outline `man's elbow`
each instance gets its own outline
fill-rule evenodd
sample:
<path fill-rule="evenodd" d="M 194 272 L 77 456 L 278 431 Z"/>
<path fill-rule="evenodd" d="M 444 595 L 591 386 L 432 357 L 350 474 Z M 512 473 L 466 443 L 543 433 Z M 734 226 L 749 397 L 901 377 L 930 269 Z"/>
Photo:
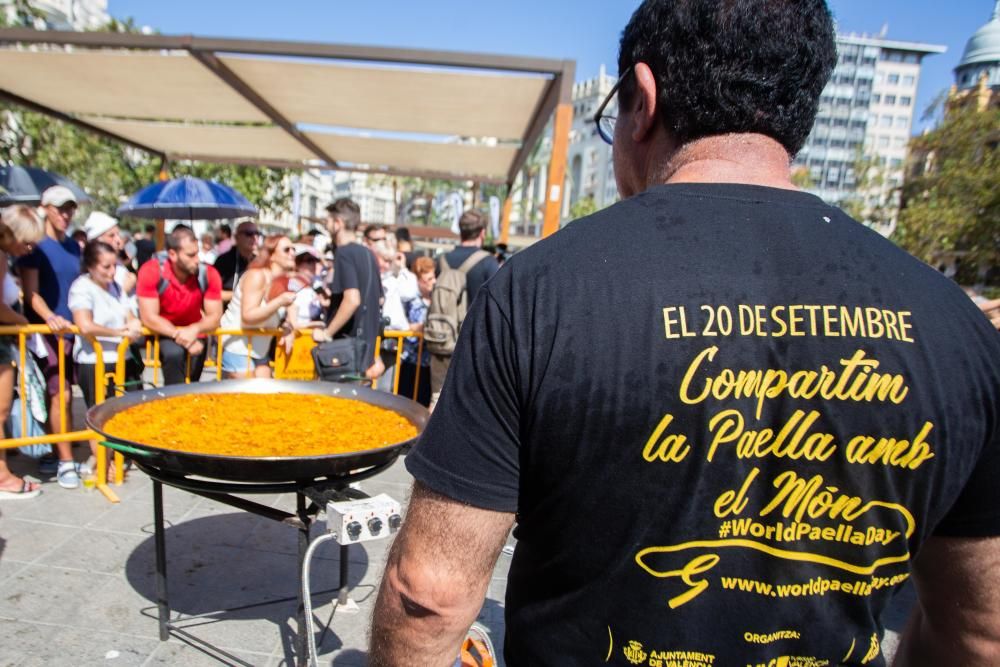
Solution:
<path fill-rule="evenodd" d="M 451 577 L 447 572 L 433 566 L 415 562 L 402 555 L 385 569 L 385 582 L 392 595 L 396 597 L 404 615 L 416 619 L 426 619 L 442 626 L 467 626 L 474 619 L 482 600 L 482 592 L 474 590 Z"/>

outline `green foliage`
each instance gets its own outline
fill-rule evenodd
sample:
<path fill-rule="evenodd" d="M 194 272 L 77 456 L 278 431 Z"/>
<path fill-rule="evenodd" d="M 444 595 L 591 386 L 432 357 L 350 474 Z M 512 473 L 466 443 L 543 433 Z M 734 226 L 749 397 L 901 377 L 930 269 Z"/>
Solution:
<path fill-rule="evenodd" d="M 579 199 L 570 206 L 570 219 L 575 220 L 592 214 L 600 210 L 593 196 L 589 195 L 586 197 Z"/>
<path fill-rule="evenodd" d="M 811 176 L 808 168 L 803 166 L 795 169 L 791 172 L 791 181 L 793 184 L 801 189 L 806 190 L 813 188 L 815 184 Z"/>
<path fill-rule="evenodd" d="M 840 202 L 841 209 L 854 219 L 869 225 L 888 224 L 894 213 L 893 190 L 888 187 L 884 165 L 877 158 L 865 157 L 859 149 L 852 166 L 855 176 L 855 186 L 852 194 Z"/>
<path fill-rule="evenodd" d="M 30 0 L 12 0 L 7 6 L 0 9 L 0 27 L 32 27 L 37 19 L 44 18 L 44 13 L 40 10 L 32 6 Z M 7 12 L 13 7 L 11 19 L 9 21 Z"/>
<path fill-rule="evenodd" d="M 0 161 L 23 166 L 35 166 L 62 174 L 79 184 L 92 197 L 94 209 L 113 212 L 124 198 L 155 179 L 160 165 L 143 152 L 127 148 L 121 144 L 44 115 L 4 104 L 0 106 L 0 113 L 5 131 L 0 134 Z"/>
<path fill-rule="evenodd" d="M 896 239 L 899 244 L 913 254 L 929 262 L 934 262 L 946 254 L 961 253 L 964 273 L 956 277 L 961 281 L 975 281 L 975 274 L 1000 265 L 1000 113 L 997 108 L 980 112 L 971 107 L 949 111 L 941 126 L 913 140 L 914 155 L 928 155 L 926 168 L 908 180 L 903 189 L 903 207 Z"/>

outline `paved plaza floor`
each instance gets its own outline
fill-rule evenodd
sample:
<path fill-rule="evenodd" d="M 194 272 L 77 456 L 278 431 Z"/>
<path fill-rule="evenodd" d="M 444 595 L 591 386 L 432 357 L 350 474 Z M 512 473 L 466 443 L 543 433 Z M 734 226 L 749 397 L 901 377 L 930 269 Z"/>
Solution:
<path fill-rule="evenodd" d="M 38 499 L 0 502 L 0 666 L 69 665 L 104 665 L 111 667 L 162 665 L 232 665 L 275 666 L 296 664 L 297 529 L 164 485 L 169 600 L 175 627 L 168 641 L 159 641 L 155 589 L 152 482 L 140 471 L 132 471 L 123 487 L 112 487 L 122 501 L 112 505 L 97 490 L 66 490 L 48 482 Z M 385 540 L 349 546 L 349 586 L 357 609 L 337 608 L 340 548 L 333 540 L 320 545 L 313 560 L 311 579 L 320 663 L 348 667 L 366 664 L 368 625 L 389 542 Z M 509 555 L 500 557 L 479 621 L 496 637 L 503 637 L 503 599 Z M 385 493 L 402 502 L 409 492 L 410 478 L 399 461 L 391 469 L 360 484 L 369 495 Z M 271 506 L 294 513 L 295 495 L 246 496 Z M 30 472 L 23 457 L 11 457 L 12 469 Z M 322 519 L 312 526 L 314 538 L 326 530 Z"/>

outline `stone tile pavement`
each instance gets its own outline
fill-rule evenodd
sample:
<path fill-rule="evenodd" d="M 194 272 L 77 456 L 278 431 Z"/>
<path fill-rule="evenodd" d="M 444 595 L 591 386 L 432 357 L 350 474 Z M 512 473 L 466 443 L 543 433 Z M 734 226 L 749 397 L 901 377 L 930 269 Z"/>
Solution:
<path fill-rule="evenodd" d="M 0 502 L 0 667 L 47 665 L 103 665 L 107 667 L 166 665 L 245 665 L 275 667 L 296 664 L 297 531 L 292 527 L 169 487 L 164 487 L 169 598 L 175 627 L 168 641 L 159 642 L 155 597 L 152 483 L 142 472 L 132 471 L 123 487 L 113 487 L 122 502 L 113 505 L 94 489 L 63 490 L 50 481 L 38 499 Z M 358 611 L 336 608 L 340 547 L 331 540 L 318 548 L 312 567 L 313 604 L 320 663 L 348 667 L 366 665 L 367 628 L 389 541 L 370 542 L 349 547 L 351 599 L 357 603 Z M 509 557 L 502 554 L 480 620 L 496 639 L 503 635 L 503 601 Z M 404 502 L 411 480 L 399 461 L 391 469 L 361 484 L 370 495 L 385 493 Z M 294 512 L 294 494 L 247 497 L 277 508 Z M 14 472 L 37 475 L 33 462 L 20 455 L 9 459 Z M 313 525 L 313 537 L 325 532 L 322 520 Z"/>

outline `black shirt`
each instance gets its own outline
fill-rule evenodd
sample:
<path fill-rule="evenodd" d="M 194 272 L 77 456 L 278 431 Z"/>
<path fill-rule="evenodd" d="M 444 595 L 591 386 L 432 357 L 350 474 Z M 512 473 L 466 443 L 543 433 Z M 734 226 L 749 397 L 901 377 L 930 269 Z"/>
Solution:
<path fill-rule="evenodd" d="M 216 258 L 214 266 L 219 273 L 222 280 L 222 289 L 225 291 L 233 291 L 241 275 L 245 273 L 251 260 L 247 260 L 240 254 L 235 243 L 231 249 Z"/>
<path fill-rule="evenodd" d="M 332 295 L 329 320 L 335 315 L 343 296 L 344 291 L 348 289 L 358 289 L 361 294 L 361 304 L 349 321 L 335 336 L 363 336 L 374 361 L 375 340 L 379 334 L 381 317 L 380 308 L 380 300 L 382 296 L 382 286 L 375 257 L 368 249 L 357 243 L 349 243 L 335 249 L 334 272 L 331 288 Z"/>
<path fill-rule="evenodd" d="M 155 242 L 151 239 L 140 239 L 135 242 L 136 248 L 136 266 L 140 267 L 153 257 L 156 252 L 156 247 Z"/>
<path fill-rule="evenodd" d="M 480 289 L 486 282 L 499 268 L 499 264 L 494 256 L 488 255 L 474 265 L 466 275 L 467 303 L 471 305 Z M 459 246 L 446 254 L 445 258 L 449 266 L 453 269 L 457 269 L 473 254 L 482 248 L 467 246 Z"/>
<path fill-rule="evenodd" d="M 910 558 L 930 535 L 973 536 L 1000 535 L 1000 336 L 958 286 L 873 232 L 806 193 L 739 185 L 682 184 L 657 187 L 575 223 L 511 258 L 488 283 L 465 321 L 441 400 L 406 465 L 418 480 L 449 497 L 483 508 L 517 513 L 516 545 L 507 583 L 505 654 L 509 665 L 676 664 L 885 665 L 878 651 L 882 614 L 893 591 L 908 578 Z"/>

